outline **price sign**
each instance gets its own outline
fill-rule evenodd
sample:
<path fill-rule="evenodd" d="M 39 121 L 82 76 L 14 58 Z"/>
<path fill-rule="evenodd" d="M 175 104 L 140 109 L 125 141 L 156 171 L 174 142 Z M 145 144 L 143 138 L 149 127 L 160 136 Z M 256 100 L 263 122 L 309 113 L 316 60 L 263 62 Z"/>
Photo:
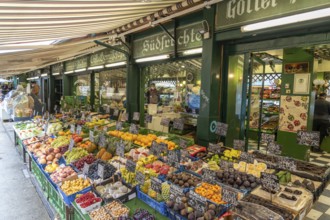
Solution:
<path fill-rule="evenodd" d="M 220 154 L 221 152 L 221 146 L 220 146 L 217 144 L 209 143 L 208 150 L 208 151 L 216 154 Z"/>
<path fill-rule="evenodd" d="M 98 164 L 98 167 L 97 172 L 98 176 L 102 179 L 104 178 L 104 166 L 100 164 Z"/>
<path fill-rule="evenodd" d="M 130 133 L 134 134 L 138 134 L 139 132 L 139 130 L 138 125 L 134 124 L 131 124 L 129 129 Z"/>
<path fill-rule="evenodd" d="M 115 143 L 116 147 L 116 154 L 120 157 L 124 158 L 125 150 L 125 146 L 122 140 L 118 141 Z"/>
<path fill-rule="evenodd" d="M 195 209 L 203 213 L 206 211 L 207 202 L 206 198 L 201 196 L 193 191 L 190 191 L 189 193 L 189 197 L 188 204 Z"/>
<path fill-rule="evenodd" d="M 220 136 L 226 136 L 227 134 L 228 128 L 228 124 L 222 123 L 223 122 L 218 122 L 216 123 L 216 127 L 215 134 L 216 134 Z"/>
<path fill-rule="evenodd" d="M 158 143 L 155 141 L 153 141 L 150 149 L 151 154 L 155 155 L 156 156 L 160 156 L 161 152 L 160 152 Z"/>
<path fill-rule="evenodd" d="M 203 171 L 202 180 L 205 182 L 207 182 L 211 184 L 216 184 L 217 180 L 217 176 L 215 171 L 207 169 L 204 168 Z"/>
<path fill-rule="evenodd" d="M 187 141 L 181 138 L 180 137 L 179 144 L 180 148 L 183 149 L 187 148 Z"/>
<path fill-rule="evenodd" d="M 275 140 L 275 135 L 273 134 L 261 133 L 261 142 L 265 143 L 274 142 Z"/>
<path fill-rule="evenodd" d="M 240 156 L 240 160 L 245 161 L 248 163 L 253 163 L 254 161 L 254 155 L 247 152 L 243 152 L 245 151 L 241 152 Z"/>
<path fill-rule="evenodd" d="M 136 169 L 136 163 L 131 160 L 127 160 L 126 163 L 126 168 L 129 172 L 133 172 L 134 173 Z"/>
<path fill-rule="evenodd" d="M 179 130 L 184 130 L 184 119 L 175 118 L 173 121 L 173 128 Z"/>
<path fill-rule="evenodd" d="M 87 117 L 87 121 L 90 122 L 92 121 L 92 116 L 89 114 Z"/>
<path fill-rule="evenodd" d="M 278 176 L 273 174 L 262 172 L 261 175 L 261 179 L 260 179 L 262 187 L 269 191 L 274 192 L 272 191 L 278 192 L 280 189 L 279 179 Z"/>
<path fill-rule="evenodd" d="M 75 125 L 73 124 L 70 125 L 70 130 L 71 134 L 74 134 L 75 132 Z"/>
<path fill-rule="evenodd" d="M 128 121 L 129 115 L 128 113 L 124 113 L 123 115 L 122 113 L 121 121 L 125 122 Z"/>
<path fill-rule="evenodd" d="M 113 115 L 117 117 L 119 114 L 119 109 L 115 109 Z"/>
<path fill-rule="evenodd" d="M 168 150 L 167 159 L 167 161 L 171 166 L 178 167 L 180 166 L 180 151 L 178 150 Z"/>
<path fill-rule="evenodd" d="M 281 145 L 278 144 L 274 142 L 269 142 L 267 146 L 267 151 L 272 154 L 279 155 L 281 155 L 282 151 L 281 149 L 282 149 Z"/>
<path fill-rule="evenodd" d="M 188 151 L 184 150 L 180 150 L 180 157 L 181 155 L 180 160 L 184 162 L 185 162 L 189 161 L 190 157 L 190 153 L 189 155 Z"/>
<path fill-rule="evenodd" d="M 181 203 L 181 198 L 185 196 L 184 191 L 183 193 L 183 189 L 176 185 L 172 184 L 170 186 L 170 200 L 175 201 L 178 203 Z"/>
<path fill-rule="evenodd" d="M 160 180 L 157 178 L 153 177 L 152 179 L 151 177 L 151 189 L 158 193 L 161 193 L 162 191 L 162 184 L 161 180 Z"/>
<path fill-rule="evenodd" d="M 79 125 L 78 124 L 76 131 L 77 134 L 80 135 L 82 130 L 82 127 Z"/>
<path fill-rule="evenodd" d="M 160 125 L 168 127 L 170 122 L 170 119 L 168 118 L 162 118 L 160 124 Z"/>
<path fill-rule="evenodd" d="M 142 172 L 138 171 L 136 171 L 136 179 L 139 184 L 144 185 L 145 180 L 145 176 Z"/>
<path fill-rule="evenodd" d="M 167 152 L 168 148 L 168 145 L 166 143 L 160 142 L 162 143 L 159 143 L 158 147 L 159 145 L 159 149 L 160 153 L 162 153 Z"/>
<path fill-rule="evenodd" d="M 67 150 L 72 151 L 73 148 L 75 144 L 73 137 L 72 139 L 71 137 L 69 145 L 69 149 Z"/>
<path fill-rule="evenodd" d="M 135 121 L 139 121 L 140 119 L 140 113 L 138 112 L 134 112 L 133 115 L 133 120 Z"/>
<path fill-rule="evenodd" d="M 110 107 L 108 106 L 106 106 L 105 112 L 107 113 L 105 114 L 109 114 L 110 112 Z"/>
<path fill-rule="evenodd" d="M 233 142 L 233 148 L 237 150 L 244 151 L 245 147 L 245 141 L 243 140 L 236 140 L 236 138 Z"/>
<path fill-rule="evenodd" d="M 294 171 L 296 171 L 296 164 L 294 160 L 287 157 L 278 157 L 278 163 L 277 161 L 278 168 L 285 170 Z"/>
<path fill-rule="evenodd" d="M 99 138 L 99 144 L 100 146 L 105 147 L 106 145 L 106 139 L 104 133 L 100 133 Z"/>
<path fill-rule="evenodd" d="M 94 132 L 95 131 L 91 130 L 89 132 L 89 138 L 91 142 L 94 142 Z"/>
<path fill-rule="evenodd" d="M 238 205 L 238 193 L 234 190 L 227 187 L 222 187 L 222 200 L 228 203 L 229 204 L 231 204 L 235 206 Z"/>
<path fill-rule="evenodd" d="M 298 131 L 297 134 L 297 143 L 300 145 L 311 146 L 318 147 L 320 142 L 320 132 L 318 131 Z"/>
<path fill-rule="evenodd" d="M 145 117 L 145 124 L 153 122 L 152 121 L 152 115 L 146 114 Z"/>
<path fill-rule="evenodd" d="M 82 171 L 84 175 L 88 175 L 89 169 L 89 165 L 85 162 L 83 167 L 83 171 Z"/>
<path fill-rule="evenodd" d="M 116 123 L 116 130 L 120 130 L 118 131 L 122 130 L 123 123 L 119 121 L 117 122 Z"/>

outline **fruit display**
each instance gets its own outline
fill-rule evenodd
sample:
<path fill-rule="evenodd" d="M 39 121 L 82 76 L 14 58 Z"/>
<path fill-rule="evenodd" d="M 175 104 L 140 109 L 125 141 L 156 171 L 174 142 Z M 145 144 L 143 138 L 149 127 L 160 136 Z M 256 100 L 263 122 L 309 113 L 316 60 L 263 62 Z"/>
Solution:
<path fill-rule="evenodd" d="M 123 166 L 124 168 L 127 160 L 126 158 L 122 158 L 118 156 L 113 157 L 111 160 L 107 161 L 114 166 L 117 170 L 120 170 Z"/>
<path fill-rule="evenodd" d="M 200 185 L 196 187 L 194 191 L 198 194 L 217 204 L 225 204 L 224 200 L 223 202 L 222 199 L 221 192 L 221 188 L 220 186 L 204 182 L 200 184 Z"/>
<path fill-rule="evenodd" d="M 92 121 L 91 122 L 87 122 L 83 125 L 89 129 L 92 129 L 97 126 L 102 126 L 110 123 L 110 121 L 105 119 L 92 119 Z"/>
<path fill-rule="evenodd" d="M 137 185 L 137 182 L 135 176 L 136 178 L 136 174 L 132 172 L 127 171 L 125 168 L 126 167 L 124 167 L 120 169 L 120 174 L 121 172 L 122 177 L 126 183 L 131 184 L 129 185 L 133 186 Z"/>
<path fill-rule="evenodd" d="M 53 162 L 53 163 L 46 165 L 45 170 L 47 173 L 53 173 L 59 166 L 60 165 L 56 162 Z"/>
<path fill-rule="evenodd" d="M 89 215 L 91 219 L 92 220 L 113 220 L 112 216 L 110 215 L 104 207 L 101 207 L 95 210 L 90 212 Z"/>
<path fill-rule="evenodd" d="M 161 195 L 164 201 L 168 201 L 170 198 L 170 184 L 166 182 L 165 182 L 163 183 L 162 184 L 162 191 Z"/>
<path fill-rule="evenodd" d="M 61 123 L 59 122 L 55 123 L 51 123 L 48 125 L 47 132 L 46 130 L 47 135 L 55 134 L 59 132 L 60 130 L 61 132 L 63 128 Z"/>
<path fill-rule="evenodd" d="M 136 210 L 133 215 L 133 220 L 155 220 L 155 217 L 148 212 L 147 210 L 141 209 L 140 208 Z"/>
<path fill-rule="evenodd" d="M 52 143 L 51 146 L 54 148 L 58 148 L 64 146 L 68 146 L 70 142 L 70 138 L 66 136 L 61 136 L 57 137 Z"/>
<path fill-rule="evenodd" d="M 162 175 L 168 175 L 166 174 L 171 173 L 177 170 L 176 169 L 176 168 L 170 166 L 160 161 L 153 161 L 155 162 L 145 165 L 145 168 L 149 170 L 151 169 L 152 170 L 157 174 Z M 145 171 L 143 172 L 147 172 L 149 171 Z"/>
<path fill-rule="evenodd" d="M 234 214 L 238 215 L 240 219 L 248 219 L 261 220 L 268 219 L 279 220 L 283 219 L 280 215 L 261 205 L 256 204 L 254 203 L 244 202 L 240 202 L 240 204 L 234 208 Z"/>
<path fill-rule="evenodd" d="M 95 210 L 95 209 L 100 207 L 102 200 L 101 198 L 97 197 L 94 193 L 90 192 L 87 192 L 87 193 L 80 196 L 78 195 L 76 199 L 75 200 L 79 208 L 82 210 L 83 214 L 84 214 L 87 212 Z"/>
<path fill-rule="evenodd" d="M 86 179 L 82 178 L 78 178 L 73 180 L 68 180 L 64 181 L 60 187 L 63 192 L 67 195 L 71 195 L 80 191 L 90 186 L 90 182 Z"/>
<path fill-rule="evenodd" d="M 90 164 L 92 164 L 96 159 L 93 154 L 90 154 L 86 156 L 82 158 L 81 158 L 78 160 L 74 162 L 73 163 L 73 164 L 77 169 L 81 171 L 83 168 L 85 163 Z"/>
<path fill-rule="evenodd" d="M 202 181 L 201 178 L 198 177 L 193 175 L 186 172 L 178 172 L 180 173 L 168 174 L 165 180 L 170 181 L 170 182 L 183 188 L 187 188 L 196 187 Z"/>
<path fill-rule="evenodd" d="M 142 167 L 148 164 L 152 163 L 157 160 L 159 159 L 157 157 L 153 155 L 148 155 L 150 156 L 140 158 L 136 163 L 137 167 Z"/>
<path fill-rule="evenodd" d="M 142 158 L 147 157 L 149 154 L 149 149 L 145 148 L 144 148 L 140 147 L 142 148 L 132 149 L 126 154 L 128 158 L 132 159 L 133 161 L 137 161 Z"/>
<path fill-rule="evenodd" d="M 217 171 L 216 174 L 217 180 L 222 183 L 229 185 L 234 188 L 241 190 L 246 190 L 250 191 L 256 187 L 260 184 L 260 179 L 252 175 L 240 172 L 239 172 L 235 170 L 234 172 L 224 171 Z"/>
<path fill-rule="evenodd" d="M 204 157 L 206 154 L 206 147 L 200 146 L 195 144 L 195 145 L 190 146 L 185 149 L 190 155 L 190 156 L 195 157 L 195 156 L 198 157 L 197 154 L 199 153 L 203 153 L 203 156 L 202 154 L 198 155 Z"/>
<path fill-rule="evenodd" d="M 68 178 L 75 178 L 77 175 L 77 173 L 73 170 L 71 166 L 59 166 L 50 176 L 51 180 L 56 184 L 62 182 Z"/>
<path fill-rule="evenodd" d="M 116 168 L 112 165 L 101 160 L 96 160 L 89 166 L 89 170 L 87 175 L 90 179 L 94 180 L 101 179 L 101 178 L 98 174 L 97 169 L 98 171 L 98 165 L 102 165 L 104 168 L 103 179 L 107 179 L 111 177 L 115 174 L 116 170 Z"/>
<path fill-rule="evenodd" d="M 89 141 L 80 142 L 76 144 L 77 149 L 78 148 L 81 148 L 86 150 L 90 153 L 93 153 L 97 148 L 96 144 L 95 144 L 88 140 Z"/>
<path fill-rule="evenodd" d="M 47 140 L 48 139 L 53 139 L 47 136 L 42 136 L 40 137 L 32 137 L 28 139 L 23 140 L 23 144 L 26 145 L 30 145 L 30 144 L 38 142 Z"/>
<path fill-rule="evenodd" d="M 129 211 L 130 211 L 129 208 L 128 208 L 118 201 L 115 200 L 109 203 L 104 206 L 103 207 L 110 213 L 112 217 L 116 218 L 123 217 L 128 217 Z"/>
<path fill-rule="evenodd" d="M 264 172 L 267 170 L 267 166 L 265 163 L 259 162 L 258 163 L 255 159 L 254 163 L 249 163 L 242 161 L 241 161 L 238 163 L 234 163 L 234 169 L 240 171 L 238 172 L 243 172 L 249 174 L 250 174 L 258 178 L 260 178 L 262 172 Z"/>
<path fill-rule="evenodd" d="M 282 185 L 285 185 L 289 183 L 290 181 L 291 183 L 291 173 L 287 171 L 280 171 L 277 173 L 275 174 L 277 175 L 279 179 L 279 183 Z"/>
<path fill-rule="evenodd" d="M 38 126 L 34 123 L 28 122 L 20 122 L 22 123 L 18 123 L 14 125 L 14 128 L 19 131 L 22 130 L 31 129 L 36 127 Z"/>
<path fill-rule="evenodd" d="M 104 160 L 102 161 L 107 161 L 111 159 L 112 158 L 112 154 L 108 152 L 107 152 L 105 148 L 101 148 L 96 155 L 96 158 L 99 159 Z"/>
<path fill-rule="evenodd" d="M 220 167 L 216 161 L 209 161 L 207 164 L 209 169 L 215 171 L 221 170 L 220 169 Z"/>
<path fill-rule="evenodd" d="M 237 162 L 237 159 L 241 157 L 240 156 L 241 151 L 233 149 L 227 149 L 223 152 L 223 156 L 221 156 L 222 161 L 223 160 L 226 160 L 234 162 Z"/>
<path fill-rule="evenodd" d="M 35 136 L 39 136 L 42 135 L 42 128 L 37 127 L 37 128 L 25 130 L 21 130 L 18 134 L 21 140 L 22 138 L 22 140 L 25 139 L 30 138 Z"/>
<path fill-rule="evenodd" d="M 243 201 L 257 204 L 265 207 L 278 214 L 282 216 L 284 220 L 291 220 L 295 219 L 295 216 L 293 214 L 293 213 L 286 209 L 279 206 L 277 206 L 262 198 L 256 195 L 255 195 L 250 194 L 246 196 L 241 200 Z"/>
<path fill-rule="evenodd" d="M 198 174 L 202 174 L 202 169 L 207 168 L 209 167 L 207 163 L 206 163 L 202 160 L 199 160 L 195 161 L 191 161 L 184 163 L 183 162 L 183 167 L 184 165 L 185 169 L 193 172 Z"/>
<path fill-rule="evenodd" d="M 67 151 L 64 155 L 64 157 L 66 161 L 66 163 L 72 163 L 72 162 L 80 159 L 88 155 L 88 152 L 84 149 L 78 148 L 74 148 L 70 151 Z"/>
<path fill-rule="evenodd" d="M 109 199 L 113 198 L 116 199 L 130 192 L 131 190 L 130 188 L 124 185 L 121 181 L 118 181 L 114 183 L 110 183 L 103 185 L 99 185 L 95 187 L 96 190 L 102 198 Z"/>
<path fill-rule="evenodd" d="M 46 164 L 57 163 L 62 156 L 61 152 L 60 154 L 60 149 L 49 148 L 47 149 L 43 149 L 39 151 L 36 151 L 36 157 L 38 158 L 38 162 L 43 165 Z"/>

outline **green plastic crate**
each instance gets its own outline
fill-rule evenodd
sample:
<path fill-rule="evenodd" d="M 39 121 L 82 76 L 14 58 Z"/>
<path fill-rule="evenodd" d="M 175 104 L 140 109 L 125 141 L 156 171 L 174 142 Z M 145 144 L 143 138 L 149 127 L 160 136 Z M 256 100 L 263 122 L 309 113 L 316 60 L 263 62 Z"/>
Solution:
<path fill-rule="evenodd" d="M 90 220 L 90 218 L 88 214 L 83 214 L 79 209 L 77 206 L 78 205 L 74 202 L 73 204 L 72 202 L 73 208 L 73 214 L 72 212 L 71 219 L 69 220 Z"/>
<path fill-rule="evenodd" d="M 43 172 L 42 173 L 41 169 L 36 162 L 32 160 L 31 164 L 32 172 L 34 175 L 36 179 L 46 198 L 48 198 L 49 184 L 50 184 L 47 179 Z"/>
<path fill-rule="evenodd" d="M 65 220 L 66 218 L 66 206 L 64 202 L 54 186 L 50 184 L 49 187 L 49 196 L 48 200 L 49 202 L 53 207 L 59 215 L 60 216 L 62 220 Z"/>

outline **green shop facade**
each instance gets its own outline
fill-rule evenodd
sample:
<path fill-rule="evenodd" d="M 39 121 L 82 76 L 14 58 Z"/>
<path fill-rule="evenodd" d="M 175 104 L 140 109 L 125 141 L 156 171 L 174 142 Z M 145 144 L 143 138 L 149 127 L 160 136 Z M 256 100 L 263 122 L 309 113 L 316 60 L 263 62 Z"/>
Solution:
<path fill-rule="evenodd" d="M 211 142 L 224 141 L 227 146 L 233 146 L 235 140 L 245 140 L 245 149 L 261 149 L 266 146 L 262 139 L 266 133 L 282 146 L 282 155 L 307 160 L 310 147 L 297 144 L 297 130 L 312 131 L 315 97 L 321 90 L 312 83 L 316 79 L 329 80 L 330 64 L 327 70 L 328 60 L 319 54 L 328 49 L 330 28 L 328 19 L 322 19 L 291 25 L 283 26 L 248 32 L 242 32 L 241 27 L 248 24 L 321 8 L 329 7 L 330 3 L 326 0 L 310 1 L 283 1 L 275 0 L 263 1 L 229 0 L 214 5 L 199 12 L 178 18 L 163 25 L 154 27 L 142 32 L 126 36 L 126 43 L 120 46 L 113 46 L 98 42 L 99 46 L 106 47 L 102 51 L 62 63 L 53 65 L 40 72 L 48 73 L 39 79 L 44 91 L 47 86 L 49 92 L 45 99 L 49 110 L 53 110 L 55 105 L 59 105 L 60 96 L 75 96 L 77 78 L 84 76 L 81 80 L 89 81 L 88 102 L 95 111 L 105 111 L 101 89 L 102 75 L 107 74 L 111 77 L 112 72 L 124 73 L 120 79 L 118 89 L 126 88 L 123 107 L 128 112 L 131 120 L 134 112 L 140 112 L 141 116 L 140 122 L 143 127 L 146 102 L 145 93 L 150 82 L 182 80 L 181 87 L 185 87 L 184 83 L 189 83 L 188 74 L 177 76 L 169 74 L 152 75 L 154 71 L 164 68 L 167 72 L 166 64 L 185 65 L 197 60 L 200 64 L 199 74 L 197 68 L 192 76 L 193 82 L 200 87 L 200 106 L 197 112 L 192 112 L 190 116 L 196 119 L 194 125 L 196 142 L 204 146 Z M 226 137 L 220 137 L 215 134 L 215 126 L 217 122 L 223 122 L 229 125 Z M 166 54 L 166 59 L 146 62 L 142 59 Z M 191 50 L 200 51 L 202 47 L 202 53 L 186 53 Z M 23 82 L 25 75 L 21 75 L 18 80 Z M 100 69 L 92 67 L 106 66 Z"/>

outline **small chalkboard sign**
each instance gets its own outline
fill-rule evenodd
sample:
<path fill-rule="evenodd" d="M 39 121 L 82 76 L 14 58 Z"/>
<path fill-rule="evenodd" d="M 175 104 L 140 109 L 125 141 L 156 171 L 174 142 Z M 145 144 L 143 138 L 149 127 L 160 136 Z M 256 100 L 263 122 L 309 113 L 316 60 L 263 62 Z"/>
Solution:
<path fill-rule="evenodd" d="M 160 124 L 161 125 L 167 127 L 168 127 L 170 123 L 170 119 L 168 118 L 162 118 Z"/>
<path fill-rule="evenodd" d="M 139 132 L 139 130 L 138 125 L 134 124 L 131 124 L 129 130 L 130 133 L 134 134 L 138 134 Z"/>
<path fill-rule="evenodd" d="M 75 144 L 73 137 L 72 139 L 71 137 L 68 150 L 71 151 L 72 151 L 73 148 Z"/>
<path fill-rule="evenodd" d="M 99 136 L 99 144 L 100 146 L 105 147 L 106 145 L 106 140 L 105 136 L 103 132 L 101 132 Z"/>
<path fill-rule="evenodd" d="M 179 167 L 180 165 L 180 151 L 178 150 L 168 150 L 167 157 L 167 163 L 170 165 L 175 167 Z"/>
<path fill-rule="evenodd" d="M 296 171 L 296 164 L 294 160 L 290 158 L 286 157 L 278 157 L 278 159 L 277 164 L 279 169 L 281 169 L 291 171 Z"/>
<path fill-rule="evenodd" d="M 142 172 L 138 171 L 136 171 L 136 179 L 139 184 L 144 185 L 145 181 L 145 176 Z"/>
<path fill-rule="evenodd" d="M 152 179 L 151 177 L 151 189 L 158 193 L 161 193 L 162 191 L 162 181 L 157 178 L 153 177 Z"/>
<path fill-rule="evenodd" d="M 215 134 L 216 134 L 220 136 L 224 136 L 224 138 L 227 134 L 228 128 L 228 124 L 222 123 L 223 122 L 218 122 L 216 123 L 216 127 Z"/>
<path fill-rule="evenodd" d="M 165 143 L 162 142 L 158 144 L 160 153 L 164 153 L 167 152 L 168 148 L 168 145 Z"/>
<path fill-rule="evenodd" d="M 54 111 L 57 111 L 57 107 L 59 106 L 55 105 L 54 106 Z"/>
<path fill-rule="evenodd" d="M 261 133 L 261 142 L 266 143 L 274 142 L 275 140 L 275 135 L 273 134 Z"/>
<path fill-rule="evenodd" d="M 180 138 L 179 142 L 179 146 L 182 150 L 183 149 L 187 148 L 187 141 L 181 138 Z"/>
<path fill-rule="evenodd" d="M 238 194 L 236 190 L 235 192 L 235 190 L 228 187 L 222 187 L 222 200 L 228 203 L 229 204 L 234 205 L 234 206 L 238 205 Z"/>
<path fill-rule="evenodd" d="M 133 115 L 133 121 L 139 121 L 140 119 L 140 113 L 138 112 L 134 112 Z"/>
<path fill-rule="evenodd" d="M 104 178 L 104 166 L 100 164 L 98 164 L 98 167 L 97 172 L 98 176 L 102 179 Z"/>
<path fill-rule="evenodd" d="M 206 169 L 205 168 L 203 169 L 202 180 L 205 182 L 207 182 L 211 184 L 216 184 L 217 178 L 216 172 L 212 170 Z"/>
<path fill-rule="evenodd" d="M 124 156 L 125 152 L 125 145 L 123 141 L 121 140 L 119 141 L 118 141 L 114 144 L 116 144 L 116 154 L 120 157 L 124 158 L 125 154 Z"/>
<path fill-rule="evenodd" d="M 70 130 L 71 134 L 74 134 L 75 132 L 75 125 L 73 124 L 70 125 Z"/>
<path fill-rule="evenodd" d="M 86 119 L 85 112 L 83 112 L 81 118 L 81 120 L 85 120 Z"/>
<path fill-rule="evenodd" d="M 95 131 L 91 130 L 89 132 L 89 138 L 91 142 L 94 142 L 94 132 Z"/>
<path fill-rule="evenodd" d="M 83 168 L 82 172 L 83 172 L 84 175 L 88 175 L 89 169 L 89 163 L 88 165 L 85 161 Z"/>
<path fill-rule="evenodd" d="M 119 116 L 119 109 L 114 109 L 114 113 L 112 114 L 116 117 Z"/>
<path fill-rule="evenodd" d="M 262 187 L 269 191 L 274 192 L 272 191 L 278 192 L 280 189 L 279 179 L 277 175 L 263 172 L 261 174 L 261 179 L 260 179 Z"/>
<path fill-rule="evenodd" d="M 150 149 L 151 154 L 155 155 L 156 156 L 160 156 L 161 153 L 159 147 L 158 143 L 155 141 L 153 141 Z"/>
<path fill-rule="evenodd" d="M 180 150 L 180 158 L 181 162 L 188 162 L 190 159 L 190 155 L 188 151 L 186 150 Z"/>
<path fill-rule="evenodd" d="M 217 144 L 209 143 L 208 150 L 208 151 L 216 154 L 220 154 L 221 152 L 221 146 L 220 146 Z"/>
<path fill-rule="evenodd" d="M 184 119 L 180 118 L 175 118 L 173 121 L 173 128 L 179 130 L 184 130 Z"/>
<path fill-rule="evenodd" d="M 36 116 L 36 110 L 33 111 L 33 116 Z"/>
<path fill-rule="evenodd" d="M 120 130 L 118 131 L 122 130 L 123 124 L 121 121 L 117 121 L 116 124 L 116 130 Z"/>
<path fill-rule="evenodd" d="M 282 151 L 281 149 L 282 149 L 281 145 L 278 144 L 274 142 L 269 142 L 267 146 L 267 151 L 272 154 L 279 155 L 281 155 Z"/>
<path fill-rule="evenodd" d="M 136 169 L 136 163 L 135 162 L 131 160 L 127 160 L 126 163 L 126 170 L 130 172 L 134 173 Z"/>
<path fill-rule="evenodd" d="M 301 130 L 297 132 L 297 143 L 300 145 L 311 146 L 318 147 L 320 142 L 320 132 L 318 131 L 301 131 Z"/>
<path fill-rule="evenodd" d="M 152 121 L 152 115 L 146 114 L 145 117 L 145 124 L 153 122 Z"/>
<path fill-rule="evenodd" d="M 233 142 L 233 148 L 237 150 L 244 151 L 245 147 L 245 142 L 244 140 L 240 140 L 234 139 Z"/>
<path fill-rule="evenodd" d="M 175 201 L 178 203 L 181 203 L 182 202 L 181 198 L 185 196 L 184 191 L 183 193 L 183 189 L 178 186 L 174 184 L 171 184 L 170 187 L 170 200 Z"/>
<path fill-rule="evenodd" d="M 80 135 L 82 130 L 82 127 L 79 125 L 78 124 L 76 131 L 77 134 Z"/>
<path fill-rule="evenodd" d="M 206 198 L 198 194 L 193 191 L 191 191 L 189 192 L 189 196 L 188 205 L 189 205 L 194 208 L 194 209 L 199 211 L 203 213 L 206 211 L 207 202 Z"/>
<path fill-rule="evenodd" d="M 254 155 L 247 152 L 243 152 L 245 151 L 241 152 L 240 157 L 239 159 L 243 161 L 246 161 L 248 163 L 253 163 L 254 161 Z"/>

